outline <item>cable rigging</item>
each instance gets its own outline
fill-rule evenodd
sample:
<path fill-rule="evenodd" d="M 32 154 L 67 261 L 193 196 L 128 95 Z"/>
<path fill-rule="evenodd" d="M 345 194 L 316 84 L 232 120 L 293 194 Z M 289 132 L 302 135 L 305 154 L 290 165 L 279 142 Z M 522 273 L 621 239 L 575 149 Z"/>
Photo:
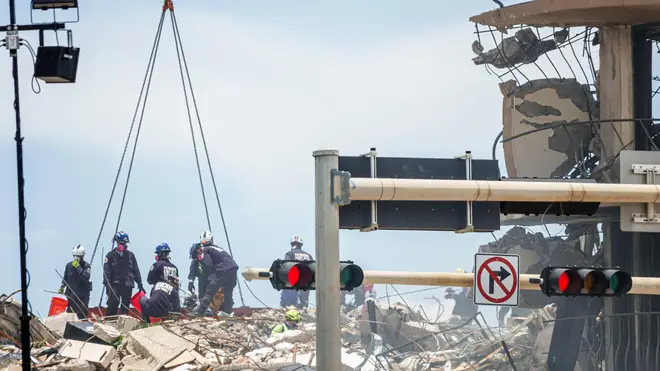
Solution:
<path fill-rule="evenodd" d="M 136 106 L 123 151 L 113 184 L 111 192 L 90 261 L 93 262 L 108 216 L 111 204 L 114 197 L 134 129 L 135 129 L 135 137 L 130 158 L 118 215 L 114 233 L 118 231 L 127 194 L 128 186 L 132 170 L 147 101 L 150 89 L 156 57 L 159 49 L 165 16 L 169 10 L 183 91 L 198 176 L 203 200 L 208 230 L 212 232 L 211 224 L 198 151 L 190 103 L 191 101 L 195 112 L 195 116 L 200 134 L 217 205 L 219 210 L 229 253 L 233 258 L 233 253 L 213 171 L 206 141 L 188 66 L 183 47 L 172 0 L 164 0 L 162 11 L 153 44 L 151 53 Z M 240 282 L 236 281 L 242 306 L 245 306 L 244 299 Z M 137 120 L 137 128 L 134 127 Z"/>

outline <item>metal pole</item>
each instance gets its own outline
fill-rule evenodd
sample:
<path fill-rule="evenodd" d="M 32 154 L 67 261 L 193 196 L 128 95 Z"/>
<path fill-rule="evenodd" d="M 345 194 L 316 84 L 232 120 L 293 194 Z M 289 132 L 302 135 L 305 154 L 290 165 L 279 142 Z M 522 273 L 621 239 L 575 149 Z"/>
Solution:
<path fill-rule="evenodd" d="M 331 203 L 331 170 L 338 169 L 339 152 L 335 150 L 319 150 L 312 153 L 315 159 L 315 188 L 316 228 L 315 234 L 316 252 L 316 302 L 317 312 L 316 329 L 317 369 L 331 371 L 342 370 L 341 353 L 340 311 L 339 268 L 339 206 Z"/>
<path fill-rule="evenodd" d="M 389 284 L 423 286 L 462 287 L 473 287 L 474 283 L 474 273 L 436 272 L 381 271 L 364 271 L 364 277 L 363 284 Z M 628 294 L 654 295 L 660 295 L 660 278 L 650 277 L 632 277 L 632 287 Z M 258 268 L 248 267 L 243 270 L 242 275 L 247 281 L 256 280 L 268 280 L 269 274 L 268 268 Z M 536 283 L 530 283 L 530 279 L 539 279 L 540 275 L 530 274 L 520 274 L 519 284 L 521 290 L 530 291 L 540 291 L 540 286 Z"/>
<path fill-rule="evenodd" d="M 30 326 L 31 316 L 28 310 L 28 295 L 26 251 L 25 213 L 24 198 L 23 155 L 20 109 L 19 92 L 18 60 L 17 51 L 13 50 L 9 52 L 12 59 L 12 71 L 14 86 L 14 98 L 15 120 L 16 130 L 15 135 L 17 162 L 18 209 L 21 282 L 21 301 L 22 311 L 20 320 L 21 326 L 22 369 L 28 371 L 31 369 L 30 347 Z M 16 30 L 16 17 L 15 0 L 9 0 L 10 27 Z"/>
<path fill-rule="evenodd" d="M 528 181 L 524 182 L 510 181 L 447 180 L 430 179 L 350 178 L 350 195 L 352 201 L 492 201 L 531 202 L 606 202 L 629 203 L 655 203 L 660 202 L 660 185 L 642 184 L 619 184 Z"/>

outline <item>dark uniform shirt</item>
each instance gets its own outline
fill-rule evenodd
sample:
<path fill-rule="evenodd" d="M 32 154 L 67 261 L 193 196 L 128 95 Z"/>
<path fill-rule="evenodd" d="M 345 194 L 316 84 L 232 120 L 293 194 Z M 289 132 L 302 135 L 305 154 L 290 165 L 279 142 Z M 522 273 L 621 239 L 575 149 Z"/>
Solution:
<path fill-rule="evenodd" d="M 305 251 L 301 249 L 292 249 L 288 251 L 287 251 L 284 256 L 285 260 L 311 261 L 313 259 L 312 255 Z"/>
<path fill-rule="evenodd" d="M 180 299 L 178 289 L 172 285 L 166 282 L 157 282 L 151 292 L 150 298 L 142 306 L 142 312 L 146 315 L 153 317 L 164 317 L 168 316 L 169 312 L 180 312 L 181 309 L 180 304 Z"/>
<path fill-rule="evenodd" d="M 65 269 L 61 287 L 65 287 L 65 295 L 71 297 L 77 296 L 81 298 L 88 298 L 92 289 L 92 282 L 90 281 L 91 271 L 91 265 L 85 261 L 80 261 L 80 264 L 78 268 L 73 268 L 73 262 L 67 263 Z"/>
<path fill-rule="evenodd" d="M 238 265 L 231 256 L 225 251 L 215 246 L 205 246 L 202 250 L 204 257 L 201 262 L 204 266 L 203 267 L 204 270 L 210 270 L 209 274 L 229 271 L 234 269 L 238 269 Z"/>
<path fill-rule="evenodd" d="M 125 287 L 131 288 L 135 287 L 136 281 L 141 287 L 142 281 L 141 274 L 134 254 L 130 250 L 125 250 L 122 255 L 114 249 L 106 255 L 103 268 L 104 272 L 104 285 L 109 284 L 113 286 L 120 285 L 125 285 Z"/>
<path fill-rule="evenodd" d="M 154 285 L 158 282 L 167 282 L 168 277 L 179 277 L 178 272 L 178 268 L 168 259 L 163 259 L 155 262 L 151 267 L 148 274 L 147 281 L 149 285 Z"/>

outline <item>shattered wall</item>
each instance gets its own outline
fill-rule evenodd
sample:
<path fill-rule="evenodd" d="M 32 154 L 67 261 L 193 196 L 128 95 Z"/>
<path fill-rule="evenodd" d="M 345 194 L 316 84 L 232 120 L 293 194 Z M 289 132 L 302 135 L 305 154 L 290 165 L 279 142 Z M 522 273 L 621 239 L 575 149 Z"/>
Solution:
<path fill-rule="evenodd" d="M 499 85 L 503 94 L 503 139 L 549 125 L 597 119 L 598 113 L 597 103 L 587 88 L 574 79 L 539 79 L 517 86 L 513 79 Z M 533 133 L 504 143 L 505 161 L 508 177 L 564 177 L 589 153 L 589 147 L 593 137 L 591 125 L 573 125 L 571 126 L 558 126 L 554 128 Z"/>

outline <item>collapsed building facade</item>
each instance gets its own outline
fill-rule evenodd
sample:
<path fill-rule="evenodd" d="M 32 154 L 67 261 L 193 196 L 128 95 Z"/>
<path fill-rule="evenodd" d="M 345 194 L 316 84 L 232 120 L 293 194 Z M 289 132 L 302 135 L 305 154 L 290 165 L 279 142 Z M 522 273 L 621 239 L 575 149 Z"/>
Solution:
<path fill-rule="evenodd" d="M 500 8 L 470 18 L 477 26 L 477 38 L 472 46 L 475 56 L 472 61 L 500 79 L 499 87 L 503 96 L 502 131 L 493 146 L 493 155 L 495 159 L 497 141 L 502 138 L 506 168 L 509 177 L 568 178 L 592 179 L 605 183 L 620 183 L 618 159 L 621 150 L 658 150 L 658 130 L 652 117 L 652 58 L 654 45 L 660 38 L 660 3 L 653 0 L 605 0 L 597 2 L 585 0 L 535 0 L 505 7 L 499 1 Z M 548 370 L 654 370 L 660 368 L 660 317 L 651 314 L 660 309 L 660 301 L 657 297 L 636 295 L 618 298 L 596 299 L 555 299 L 558 317 L 553 329 L 547 360 Z M 591 265 L 618 266 L 637 276 L 660 277 L 660 255 L 654 248 L 660 240 L 657 233 L 621 232 L 619 208 L 602 205 L 594 216 L 505 216 L 502 225 L 518 225 L 497 241 L 479 247 L 480 252 L 506 252 L 520 255 L 521 273 L 539 273 L 545 265 Z M 529 310 L 547 305 L 550 300 L 539 292 L 521 292 L 521 304 L 512 314 L 524 315 Z M 565 237 L 552 237 L 528 231 L 526 227 L 553 223 L 566 224 Z M 533 74 L 542 78 L 528 79 Z"/>
<path fill-rule="evenodd" d="M 35 369 L 47 371 L 92 371 L 96 370 L 131 371 L 173 370 L 180 371 L 239 370 L 308 371 L 316 368 L 316 332 L 314 307 L 302 312 L 303 321 L 296 329 L 272 335 L 269 329 L 281 322 L 285 308 L 256 310 L 244 316 L 228 317 L 179 318 L 149 325 L 142 323 L 139 318 L 128 316 L 96 317 L 80 320 L 73 313 L 63 313 L 42 319 L 32 318 L 30 330 L 33 341 L 31 357 Z M 478 312 L 470 317 L 428 318 L 423 311 L 408 307 L 405 303 L 388 304 L 370 297 L 365 304 L 341 314 L 341 354 L 344 370 L 401 370 L 410 371 L 437 370 L 456 371 L 505 369 L 515 367 L 520 370 L 543 370 L 549 343 L 542 340 L 553 326 L 555 311 L 551 305 L 532 311 L 516 325 L 501 329 L 490 329 Z M 21 371 L 20 328 L 20 303 L 8 296 L 1 295 L 0 301 L 0 371 Z"/>

